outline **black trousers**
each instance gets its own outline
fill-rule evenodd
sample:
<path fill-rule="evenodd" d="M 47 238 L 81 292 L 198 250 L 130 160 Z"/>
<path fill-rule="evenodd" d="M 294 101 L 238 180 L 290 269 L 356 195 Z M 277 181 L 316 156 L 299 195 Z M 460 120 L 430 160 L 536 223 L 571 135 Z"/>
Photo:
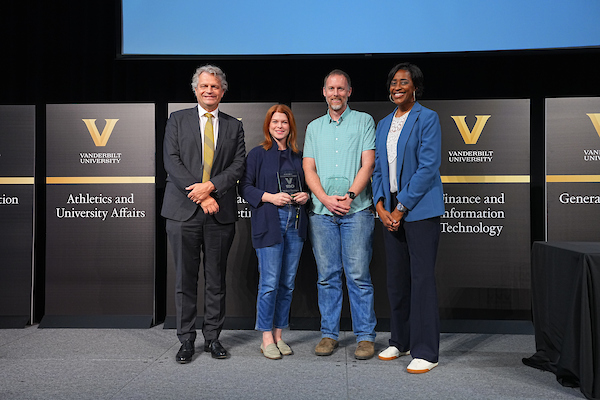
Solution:
<path fill-rule="evenodd" d="M 197 313 L 198 279 L 201 261 L 203 265 L 205 282 L 204 289 L 204 317 L 202 329 L 205 340 L 214 340 L 218 338 L 223 326 L 225 315 L 226 271 L 228 254 L 235 234 L 235 224 L 219 224 L 213 216 L 205 215 L 200 207 L 191 219 L 183 222 L 167 219 L 166 230 L 174 256 L 176 273 L 175 294 L 177 334 L 180 341 L 197 339 L 195 327 Z"/>
<path fill-rule="evenodd" d="M 395 346 L 401 351 L 410 350 L 412 358 L 420 358 L 432 362 L 437 362 L 439 355 L 439 315 L 435 275 L 435 264 L 440 235 L 440 217 L 412 222 L 402 221 L 399 229 L 395 232 L 390 232 L 384 227 L 384 241 L 386 258 L 387 278 L 387 288 L 391 311 L 391 336 L 389 344 Z"/>

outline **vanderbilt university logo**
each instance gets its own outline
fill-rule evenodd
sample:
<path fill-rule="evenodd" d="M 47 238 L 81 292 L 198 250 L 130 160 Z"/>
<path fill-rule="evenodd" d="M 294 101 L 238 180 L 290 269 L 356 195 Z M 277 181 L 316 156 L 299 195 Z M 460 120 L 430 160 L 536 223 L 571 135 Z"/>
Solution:
<path fill-rule="evenodd" d="M 585 114 L 591 119 L 593 126 L 594 124 L 595 129 L 599 136 L 600 136 L 600 113 L 587 113 L 589 114 Z"/>
<path fill-rule="evenodd" d="M 106 145 L 109 139 L 116 124 L 119 119 L 105 119 L 106 123 L 101 135 L 95 123 L 96 119 L 81 119 L 86 125 L 89 132 L 94 142 L 97 147 L 102 147 Z"/>
<path fill-rule="evenodd" d="M 452 118 L 455 122 L 464 141 L 466 145 L 467 144 L 473 145 L 476 144 L 487 122 L 491 115 L 476 115 L 476 122 L 472 130 L 473 131 L 469 130 L 465 120 L 466 116 L 452 116 Z"/>

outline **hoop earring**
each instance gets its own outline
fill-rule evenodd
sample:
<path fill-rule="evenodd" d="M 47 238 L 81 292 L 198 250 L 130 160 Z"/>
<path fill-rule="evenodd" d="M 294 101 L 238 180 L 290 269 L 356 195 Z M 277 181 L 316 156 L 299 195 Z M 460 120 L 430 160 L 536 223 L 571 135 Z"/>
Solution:
<path fill-rule="evenodd" d="M 391 94 L 390 93 L 388 97 L 391 102 L 395 104 L 394 102 Z"/>

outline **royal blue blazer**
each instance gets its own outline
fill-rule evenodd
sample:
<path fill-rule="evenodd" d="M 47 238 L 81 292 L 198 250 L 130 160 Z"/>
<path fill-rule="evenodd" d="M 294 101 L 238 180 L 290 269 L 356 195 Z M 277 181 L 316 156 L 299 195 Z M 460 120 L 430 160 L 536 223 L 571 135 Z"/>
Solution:
<path fill-rule="evenodd" d="M 275 193 L 279 192 L 277 173 L 279 169 L 280 154 L 275 144 L 267 151 L 261 146 L 257 146 L 248 153 L 245 172 L 239 183 L 240 195 L 250 204 L 252 213 L 251 222 L 253 248 L 260 248 L 274 245 L 283 242 L 279 220 L 278 207 L 271 203 L 261 201 L 264 192 Z M 298 227 L 298 234 L 304 241 L 307 235 L 308 217 L 305 205 L 300 207 L 300 211 Z M 306 188 L 304 173 L 302 167 L 302 154 L 290 152 L 294 168 L 299 174 L 303 190 Z"/>
<path fill-rule="evenodd" d="M 397 175 L 398 189 L 397 200 L 408 209 L 403 218 L 408 222 L 417 221 L 439 216 L 444 214 L 443 189 L 439 170 L 441 163 L 441 129 L 437 113 L 424 107 L 417 102 L 410 111 L 397 144 Z M 388 134 L 396 109 L 378 123 L 376 130 L 376 157 L 372 183 L 374 204 L 383 199 L 385 209 L 391 212 L 391 200 L 389 171 L 387 149 L 386 145 Z"/>

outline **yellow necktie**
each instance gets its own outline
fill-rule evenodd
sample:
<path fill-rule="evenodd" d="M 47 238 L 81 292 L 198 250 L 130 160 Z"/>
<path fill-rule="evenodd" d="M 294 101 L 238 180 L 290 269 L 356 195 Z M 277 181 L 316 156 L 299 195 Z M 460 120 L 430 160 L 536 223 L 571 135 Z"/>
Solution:
<path fill-rule="evenodd" d="M 203 176 L 202 183 L 206 182 L 210 180 L 214 156 L 214 134 L 212 120 L 213 115 L 211 113 L 207 113 L 203 115 L 208 119 L 205 125 L 204 136 L 204 153 L 203 158 L 204 162 L 203 169 Z"/>

